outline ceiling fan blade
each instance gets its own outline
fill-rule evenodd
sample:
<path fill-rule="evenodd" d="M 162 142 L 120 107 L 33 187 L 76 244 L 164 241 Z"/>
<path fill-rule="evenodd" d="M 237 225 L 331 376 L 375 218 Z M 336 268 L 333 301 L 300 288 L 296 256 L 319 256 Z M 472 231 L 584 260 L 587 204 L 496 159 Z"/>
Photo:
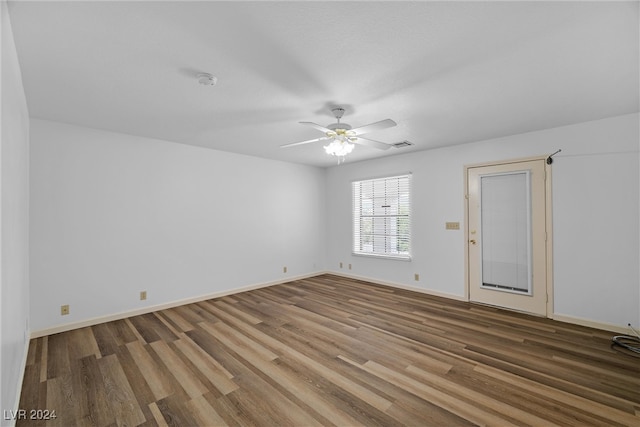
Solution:
<path fill-rule="evenodd" d="M 397 124 L 396 122 L 390 119 L 387 119 L 367 125 L 356 128 L 349 130 L 357 136 L 365 134 L 371 132 L 381 130 L 392 127 L 396 126 Z"/>
<path fill-rule="evenodd" d="M 324 137 L 314 139 L 293 143 L 282 145 L 281 144 L 280 148 L 285 148 L 300 145 L 316 142 L 321 141 L 328 140 L 332 138 Z"/>
<path fill-rule="evenodd" d="M 383 150 L 388 150 L 391 146 L 392 145 L 388 144 L 362 137 L 358 136 L 353 139 L 350 139 L 351 142 L 365 146 L 367 146 Z"/>
<path fill-rule="evenodd" d="M 298 122 L 301 124 L 307 125 L 312 127 L 324 133 L 331 132 L 332 132 L 332 130 L 317 124 L 312 122 Z"/>

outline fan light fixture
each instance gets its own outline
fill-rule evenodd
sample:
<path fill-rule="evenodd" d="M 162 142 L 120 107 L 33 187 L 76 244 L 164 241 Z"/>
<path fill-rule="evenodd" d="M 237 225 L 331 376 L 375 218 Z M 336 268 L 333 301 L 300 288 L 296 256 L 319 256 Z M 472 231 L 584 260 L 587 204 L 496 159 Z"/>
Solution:
<path fill-rule="evenodd" d="M 336 106 L 331 110 L 335 117 L 337 122 L 326 126 L 326 127 L 310 122 L 299 122 L 302 124 L 310 126 L 324 133 L 324 136 L 309 140 L 288 144 L 282 145 L 281 148 L 291 147 L 321 141 L 329 141 L 328 145 L 324 146 L 325 151 L 328 155 L 332 155 L 339 158 L 338 164 L 344 162 L 346 156 L 352 152 L 356 144 L 383 150 L 389 149 L 391 145 L 363 137 L 362 135 L 395 126 L 397 125 L 393 120 L 387 119 L 353 129 L 349 124 L 339 122 L 345 112 L 344 108 Z"/>
<path fill-rule="evenodd" d="M 339 157 L 339 163 L 344 162 L 345 156 L 353 151 L 354 147 L 354 144 L 350 143 L 347 138 L 341 137 L 332 140 L 328 145 L 324 146 L 324 148 L 327 154 Z"/>
<path fill-rule="evenodd" d="M 340 107 L 334 107 L 332 111 L 338 122 L 328 127 L 330 131 L 326 133 L 327 137 L 332 139 L 328 145 L 324 146 L 325 152 L 330 155 L 338 157 L 338 164 L 344 162 L 345 156 L 352 152 L 354 148 L 354 144 L 351 143 L 349 139 L 350 135 L 346 134 L 351 128 L 351 126 L 347 124 L 341 124 L 340 122 L 345 110 Z"/>

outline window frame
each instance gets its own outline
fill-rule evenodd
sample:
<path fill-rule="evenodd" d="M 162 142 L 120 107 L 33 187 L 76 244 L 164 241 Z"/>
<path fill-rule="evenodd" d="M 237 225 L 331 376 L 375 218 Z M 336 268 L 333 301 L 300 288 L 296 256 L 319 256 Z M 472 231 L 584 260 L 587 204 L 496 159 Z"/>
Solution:
<path fill-rule="evenodd" d="M 351 223 L 352 225 L 352 255 L 358 256 L 407 261 L 411 261 L 412 257 L 412 246 L 411 242 L 412 238 L 412 227 L 411 222 L 413 206 L 412 205 L 412 173 L 408 172 L 365 179 L 352 180 L 351 185 L 352 215 Z M 393 253 L 386 250 L 386 243 L 384 253 L 362 250 L 361 226 L 363 216 L 359 206 L 363 199 L 361 194 L 356 197 L 357 185 L 361 188 L 363 183 L 378 181 L 382 181 L 386 182 L 395 179 L 407 179 L 407 189 L 406 194 L 408 198 L 407 206 L 408 210 L 408 214 L 400 214 L 390 215 L 393 218 L 407 217 L 408 221 L 407 242 L 407 251 L 400 253 Z M 371 214 L 364 217 L 375 218 L 389 217 L 389 215 L 378 216 Z M 385 233 L 384 236 L 392 236 L 397 238 L 398 234 L 389 234 Z M 398 210 L 402 206 L 398 203 Z"/>

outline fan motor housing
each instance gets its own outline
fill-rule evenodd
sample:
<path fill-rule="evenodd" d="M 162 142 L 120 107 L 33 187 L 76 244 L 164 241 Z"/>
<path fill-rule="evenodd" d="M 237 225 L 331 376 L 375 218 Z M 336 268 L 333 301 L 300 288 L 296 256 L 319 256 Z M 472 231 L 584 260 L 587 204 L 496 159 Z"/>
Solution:
<path fill-rule="evenodd" d="M 336 130 L 340 129 L 341 130 L 348 130 L 352 129 L 352 126 L 348 124 L 344 123 L 334 123 L 328 125 L 327 128 L 335 131 Z"/>

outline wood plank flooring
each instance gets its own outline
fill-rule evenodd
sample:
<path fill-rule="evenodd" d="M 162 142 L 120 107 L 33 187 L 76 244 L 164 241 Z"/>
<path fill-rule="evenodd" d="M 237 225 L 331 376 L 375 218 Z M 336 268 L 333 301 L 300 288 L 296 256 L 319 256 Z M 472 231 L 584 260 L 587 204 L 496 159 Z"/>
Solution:
<path fill-rule="evenodd" d="M 470 425 L 525 426 L 640 426 L 640 359 L 611 347 L 611 333 L 330 275 L 324 275 L 35 339 L 30 344 L 20 406 L 30 418 L 34 409 L 55 411 L 56 419 L 18 419 L 17 426 L 332 426 L 461 426 Z"/>

